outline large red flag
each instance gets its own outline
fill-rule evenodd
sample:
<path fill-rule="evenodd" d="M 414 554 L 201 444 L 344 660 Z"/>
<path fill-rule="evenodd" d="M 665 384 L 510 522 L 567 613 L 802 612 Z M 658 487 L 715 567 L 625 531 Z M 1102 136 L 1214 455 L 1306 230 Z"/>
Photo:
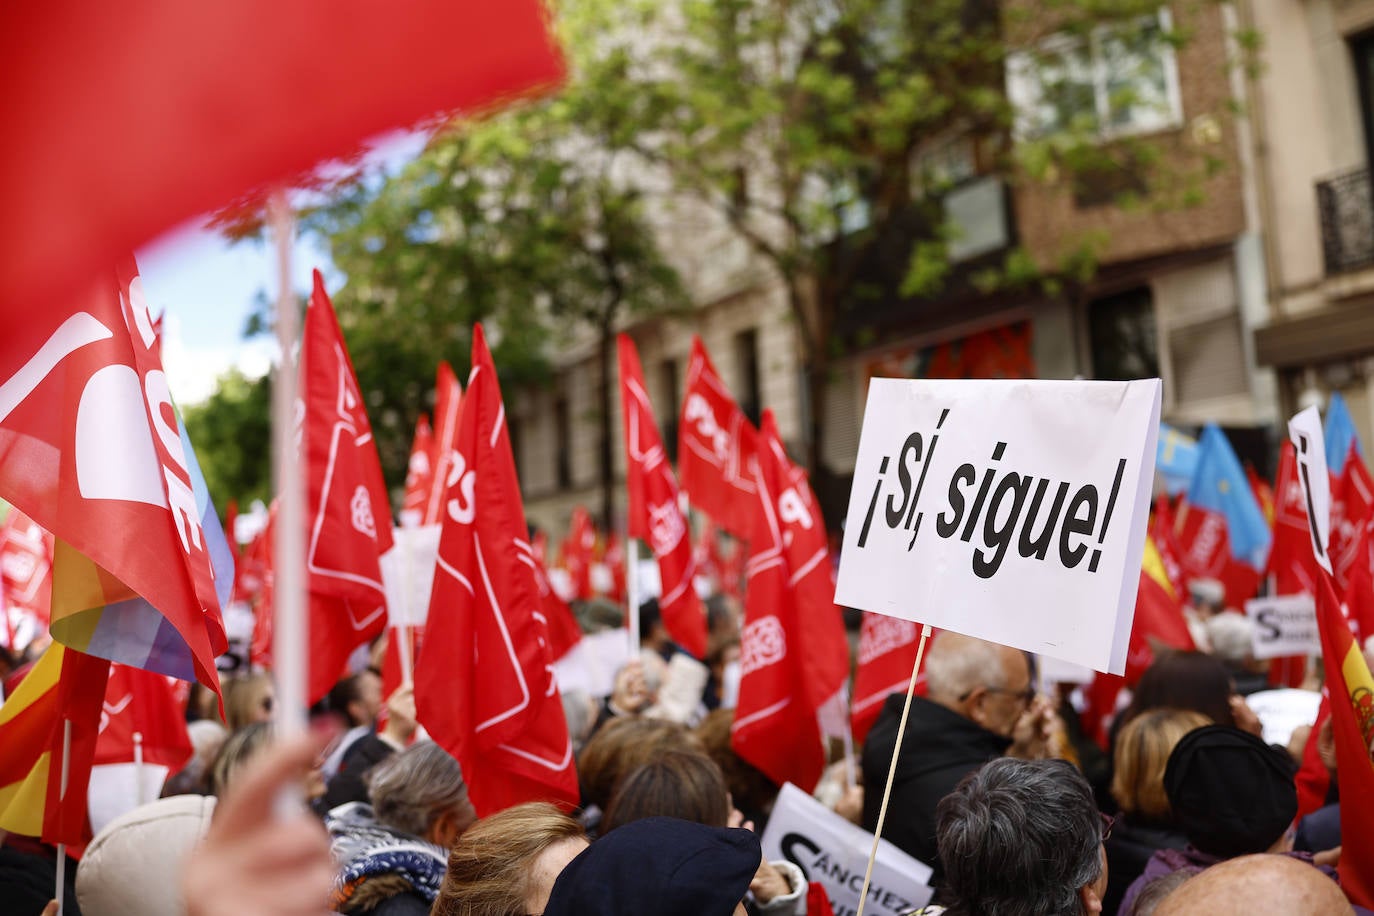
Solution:
<path fill-rule="evenodd" d="M 178 419 L 170 399 L 141 285 L 131 261 L 91 284 L 61 307 L 37 309 L 21 299 L 7 298 L 4 342 L 0 346 L 0 495 L 56 536 L 52 626 L 53 637 L 87 653 L 187 679 L 194 677 L 217 691 L 214 657 L 227 648 L 207 539 Z"/>
<path fill-rule="evenodd" d="M 863 612 L 851 710 L 851 723 L 854 740 L 861 743 L 876 720 L 888 695 L 895 692 L 904 692 L 909 683 L 916 656 L 919 625 L 903 619 L 870 612 Z M 918 675 L 916 694 L 925 696 L 925 671 Z"/>
<path fill-rule="evenodd" d="M 389 503 L 365 406 L 339 325 L 319 271 L 315 271 L 313 292 L 302 338 L 301 391 L 304 404 L 303 437 L 307 481 L 306 558 L 309 577 L 310 634 L 311 646 L 307 698 L 312 703 L 323 697 L 342 675 L 350 653 L 382 632 L 387 620 L 379 557 L 392 547 Z"/>
<path fill-rule="evenodd" d="M 410 457 L 409 457 L 400 517 L 403 525 L 418 525 L 422 523 L 434 479 L 433 448 L 434 444 L 433 433 L 428 416 L 422 413 L 417 420 Z"/>
<path fill-rule="evenodd" d="M 508 0 L 494 4 L 421 1 L 398 6 L 378 0 L 340 0 L 326 7 L 255 0 L 221 3 L 137 0 L 96 7 L 70 0 L 45 3 L 9 3 L 0 16 L 0 84 L 5 90 L 6 142 L 0 152 L 0 288 L 4 301 L 38 316 L 82 293 L 81 284 L 99 276 L 104 265 L 182 220 L 230 202 L 252 189 L 290 179 L 324 159 L 349 155 L 364 139 L 444 111 L 479 110 L 512 95 L 551 85 L 561 77 L 562 64 L 550 36 L 546 6 L 536 0 Z"/>
<path fill-rule="evenodd" d="M 440 361 L 436 376 L 436 396 L 434 418 L 434 440 L 432 446 L 432 461 L 433 473 L 420 524 L 438 524 L 441 520 L 446 481 L 452 465 L 462 398 L 462 389 L 448 361 Z"/>
<path fill-rule="evenodd" d="M 625 333 L 618 336 L 619 367 L 626 456 L 628 502 L 627 523 L 628 535 L 647 541 L 658 564 L 663 591 L 659 600 L 663 622 L 672 640 L 697 659 L 704 658 L 706 650 L 706 621 L 694 586 L 695 564 L 688 526 L 679 504 L 678 488 L 660 438 L 644 382 L 638 354 L 631 339 Z"/>
<path fill-rule="evenodd" d="M 1364 814 L 1374 810 L 1374 764 L 1371 760 L 1371 749 L 1374 745 L 1374 679 L 1342 613 L 1329 577 L 1323 574 L 1319 579 L 1316 600 L 1337 762 L 1336 774 L 1342 811 L 1342 850 L 1338 868 L 1342 888 L 1352 902 L 1367 908 L 1374 907 L 1374 826 Z"/>
<path fill-rule="evenodd" d="M 721 381 L 700 339 L 694 336 L 679 424 L 679 470 L 681 485 L 689 500 L 723 528 L 738 537 L 748 539 L 754 520 L 755 486 L 752 469 L 758 447 L 756 431 Z"/>
<path fill-rule="evenodd" d="M 542 607 L 496 371 L 480 325 L 474 329 L 472 368 L 446 494 L 438 563 L 431 598 L 424 651 L 416 662 L 415 693 L 420 720 L 438 742 L 459 760 L 478 816 L 485 816 L 515 804 L 546 799 L 571 808 L 578 800 L 578 786 L 567 726 L 552 669 L 546 630 L 536 615 Z"/>
<path fill-rule="evenodd" d="M 731 739 L 737 753 L 779 783 L 789 781 L 809 792 L 817 783 L 825 763 L 818 712 L 833 700 L 848 678 L 848 646 L 840 613 L 834 602 L 834 584 L 824 523 L 804 473 L 786 458 L 771 411 L 765 411 L 760 432 L 758 458 L 755 468 L 756 518 L 748 567 L 739 695 Z"/>

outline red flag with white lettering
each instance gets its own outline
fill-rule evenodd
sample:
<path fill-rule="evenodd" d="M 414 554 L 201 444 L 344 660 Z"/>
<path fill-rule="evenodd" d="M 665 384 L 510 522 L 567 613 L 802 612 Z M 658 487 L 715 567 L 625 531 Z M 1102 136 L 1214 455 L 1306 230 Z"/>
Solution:
<path fill-rule="evenodd" d="M 415 694 L 419 718 L 437 742 L 458 759 L 479 817 L 523 802 L 548 799 L 571 809 L 578 800 L 578 786 L 567 726 L 552 669 L 546 629 L 537 616 L 541 603 L 496 371 L 480 325 L 474 329 L 472 371 L 458 429 L 453 469 L 447 493 L 424 649 L 415 669 Z"/>
<path fill-rule="evenodd" d="M 432 430 L 428 416 L 422 413 L 417 420 L 412 447 L 408 463 L 400 518 L 403 525 L 420 525 L 422 521 L 434 478 L 433 452 L 434 442 Z"/>
<path fill-rule="evenodd" d="M 1275 489 L 1275 518 L 1273 530 L 1273 543 L 1266 573 L 1273 577 L 1276 595 L 1314 594 L 1318 568 L 1311 549 L 1302 487 L 1297 475 L 1296 454 L 1291 442 L 1283 441 L 1280 451 L 1280 460 Z"/>
<path fill-rule="evenodd" d="M 862 620 L 854 687 L 850 713 L 854 741 L 862 743 L 876 719 L 888 694 L 906 691 L 916 659 L 919 625 L 903 619 L 865 611 Z M 925 696 L 926 673 L 922 671 L 918 676 L 916 695 Z"/>
<path fill-rule="evenodd" d="M 382 632 L 387 620 L 379 557 L 393 546 L 389 503 L 365 406 L 339 325 L 319 271 L 315 271 L 313 292 L 303 334 L 300 384 L 304 406 L 303 434 L 307 484 L 306 557 L 308 572 L 311 646 L 307 698 L 312 703 L 323 697 L 342 675 L 350 653 Z"/>
<path fill-rule="evenodd" d="M 825 526 L 804 472 L 789 462 L 778 435 L 771 411 L 764 411 L 754 478 L 758 496 L 745 602 L 745 623 L 741 636 L 741 682 L 731 741 L 735 751 L 778 783 L 789 781 L 809 792 L 816 785 L 825 762 L 818 712 L 833 701 L 848 677 L 848 645 L 840 613 L 834 602 L 834 583 Z"/>
<path fill-rule="evenodd" d="M 7 299 L 4 342 L 0 347 L 0 494 L 57 537 L 51 632 L 54 637 L 84 652 L 219 687 L 213 657 L 227 648 L 206 539 L 175 412 L 157 354 L 157 341 L 131 260 L 87 287 L 62 308 L 36 309 L 21 299 Z"/>
<path fill-rule="evenodd" d="M 741 539 L 749 538 L 754 520 L 755 484 L 753 480 L 753 465 L 758 447 L 758 434 L 721 381 L 700 339 L 694 336 L 679 424 L 679 472 L 681 487 L 691 502 L 723 528 Z"/>
<path fill-rule="evenodd" d="M 625 442 L 628 499 L 627 522 L 628 535 L 646 540 L 657 560 L 662 586 L 659 601 L 663 623 L 673 641 L 697 659 L 704 658 L 706 650 L 706 621 L 694 586 L 695 564 L 687 523 L 679 505 L 677 485 L 661 441 L 644 382 L 637 350 L 627 334 L 618 337 L 619 367 Z"/>
<path fill-rule="evenodd" d="M 597 533 L 589 514 L 583 506 L 576 506 L 572 512 L 569 534 L 562 544 L 563 561 L 573 585 L 575 600 L 587 600 L 594 596 L 591 578 L 591 569 L 594 562 Z"/>

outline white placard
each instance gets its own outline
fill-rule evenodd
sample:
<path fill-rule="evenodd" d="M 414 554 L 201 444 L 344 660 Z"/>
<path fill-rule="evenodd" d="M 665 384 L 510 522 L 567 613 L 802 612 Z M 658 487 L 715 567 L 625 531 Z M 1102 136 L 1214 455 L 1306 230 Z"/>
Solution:
<path fill-rule="evenodd" d="M 874 379 L 870 386 L 846 524 L 836 596 L 837 603 L 923 623 L 1116 674 L 1124 672 L 1144 546 L 1159 423 L 1161 385 L 1158 379 L 1128 382 Z"/>
<path fill-rule="evenodd" d="M 1319 655 L 1322 651 L 1313 598 L 1308 594 L 1251 599 L 1245 603 L 1245 613 L 1254 625 L 1252 636 L 1252 653 L 1256 659 L 1268 659 L 1276 657 L 1302 655 Z"/>
<path fill-rule="evenodd" d="M 389 625 L 393 627 L 406 626 L 422 626 L 426 623 L 437 557 L 441 528 L 438 524 L 410 528 L 400 527 L 393 528 L 394 547 L 380 558 L 380 563 L 387 603 Z"/>
<path fill-rule="evenodd" d="M 837 916 L 851 916 L 857 911 L 873 835 L 841 817 L 789 782 L 783 786 L 761 840 L 764 857 L 770 861 L 786 859 L 801 867 L 808 880 L 823 884 Z M 929 903 L 933 890 L 927 885 L 932 869 L 887 841 L 880 840 L 865 912 L 881 916 L 896 916 Z"/>
<path fill-rule="evenodd" d="M 1289 435 L 1297 454 L 1298 480 L 1303 489 L 1306 509 L 1308 513 L 1310 539 L 1316 561 L 1329 573 L 1333 572 L 1329 554 L 1331 510 L 1329 473 L 1325 455 L 1323 431 L 1320 415 L 1315 406 L 1309 406 L 1289 420 Z"/>

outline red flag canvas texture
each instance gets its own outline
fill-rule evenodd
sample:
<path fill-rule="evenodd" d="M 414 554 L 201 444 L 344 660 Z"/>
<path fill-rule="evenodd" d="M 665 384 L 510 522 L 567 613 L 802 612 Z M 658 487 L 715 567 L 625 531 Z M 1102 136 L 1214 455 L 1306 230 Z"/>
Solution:
<path fill-rule="evenodd" d="M 89 839 L 87 816 L 87 794 L 110 662 L 66 647 L 54 641 L 0 709 L 0 830 L 40 838 L 46 843 L 78 845 Z M 62 791 L 65 722 L 72 724 L 66 790 Z"/>
<path fill-rule="evenodd" d="M 0 495 L 55 535 L 51 633 L 57 640 L 89 653 L 219 688 L 213 658 L 226 648 L 207 540 L 176 416 L 156 351 L 157 342 L 132 262 L 126 262 L 56 308 L 34 309 L 33 304 L 11 298 L 0 355 Z"/>
<path fill-rule="evenodd" d="M 709 516 L 721 527 L 738 537 L 748 539 L 754 523 L 755 484 L 753 478 L 753 465 L 758 447 L 756 431 L 721 381 L 700 339 L 694 336 L 678 430 L 679 440 L 678 456 L 680 482 L 691 503 Z"/>
<path fill-rule="evenodd" d="M 1163 567 L 1163 571 L 1174 593 L 1182 600 L 1187 596 L 1187 576 L 1181 556 L 1182 552 L 1175 535 L 1175 517 L 1167 495 L 1161 494 L 1155 502 L 1149 526 L 1149 537 L 1153 541 Z"/>
<path fill-rule="evenodd" d="M 1345 595 L 1345 605 L 1350 626 L 1361 646 L 1374 634 L 1374 525 L 1368 523 L 1361 529 L 1352 560 L 1348 568 L 1348 579 Z"/>
<path fill-rule="evenodd" d="M 458 422 L 462 397 L 461 387 L 450 365 L 444 360 L 437 369 L 434 423 L 434 440 L 432 446 L 432 466 L 434 470 L 425 503 L 421 523 L 426 525 L 440 523 L 443 501 L 449 475 L 452 469 Z"/>
<path fill-rule="evenodd" d="M 635 346 L 626 334 L 618 337 L 619 368 L 628 489 L 627 534 L 647 542 L 658 564 L 662 588 L 659 602 L 662 620 L 671 639 L 699 661 L 706 657 L 706 621 L 694 584 L 696 569 L 688 525 L 680 506 L 677 485 L 656 425 Z"/>
<path fill-rule="evenodd" d="M 552 670 L 546 629 L 538 618 L 541 602 L 496 371 L 479 325 L 474 332 L 472 371 L 458 429 L 454 467 L 447 493 L 424 649 L 415 670 L 416 703 L 421 723 L 460 763 L 479 817 L 525 801 L 550 800 L 570 809 L 578 800 L 578 784 L 566 722 Z"/>
<path fill-rule="evenodd" d="M 1292 442 L 1284 441 L 1281 446 L 1279 467 L 1275 488 L 1275 517 L 1273 531 L 1273 544 L 1266 573 L 1273 577 L 1275 595 L 1314 594 L 1318 568 L 1311 549 L 1303 491 L 1297 472 L 1296 455 Z"/>
<path fill-rule="evenodd" d="M 748 569 L 744 625 L 741 636 L 741 680 L 731 744 L 739 755 L 779 783 L 789 781 L 808 792 L 816 785 L 825 762 L 817 711 L 832 701 L 848 677 L 848 646 L 839 609 L 834 605 L 834 584 L 824 523 L 804 473 L 789 462 L 779 439 L 771 411 L 765 411 L 760 432 L 758 458 L 755 468 L 756 516 Z"/>
<path fill-rule="evenodd" d="M 165 766 L 171 773 L 179 770 L 191 759 L 193 748 L 188 734 L 183 707 L 179 706 L 171 684 L 165 676 L 118 664 L 111 666 L 103 703 L 93 763 L 97 765 L 135 762 L 135 734 L 142 749 L 142 761 L 147 764 Z"/>
<path fill-rule="evenodd" d="M 620 537 L 614 532 L 609 532 L 606 538 L 602 561 L 610 572 L 612 588 L 611 592 L 608 596 L 611 600 L 619 604 L 624 604 L 627 600 L 628 591 L 627 586 L 627 559 L 625 549 Z"/>
<path fill-rule="evenodd" d="M 862 620 L 851 710 L 851 724 L 854 741 L 862 743 L 879 714 L 887 696 L 895 692 L 905 692 L 915 663 L 920 626 L 904 619 L 864 611 Z M 918 676 L 916 691 L 918 695 L 925 696 L 926 675 L 923 670 Z"/>
<path fill-rule="evenodd" d="M 1331 503 L 1330 552 L 1333 573 L 1338 591 L 1347 587 L 1352 565 L 1357 561 L 1361 533 L 1374 512 L 1374 484 L 1353 443 L 1340 474 L 1331 478 Z"/>
<path fill-rule="evenodd" d="M 44 629 L 49 625 L 52 584 L 51 573 L 54 547 L 52 535 L 18 509 L 11 509 L 0 532 L 0 585 L 3 589 L 3 606 L 8 612 L 30 614 Z"/>
<path fill-rule="evenodd" d="M 1166 574 L 1162 558 L 1153 537 L 1147 537 L 1138 587 L 1136 610 L 1129 643 L 1125 679 L 1133 685 L 1154 661 L 1154 648 L 1158 646 L 1187 650 L 1196 648 L 1183 613 L 1182 596 L 1175 592 Z"/>
<path fill-rule="evenodd" d="M 392 547 L 389 503 L 366 409 L 339 325 L 320 274 L 317 270 L 302 341 L 301 390 L 304 405 L 303 436 L 307 485 L 306 559 L 309 583 L 310 669 L 306 697 L 313 704 L 341 678 L 350 653 L 382 632 L 387 620 L 379 557 Z"/>
<path fill-rule="evenodd" d="M 1374 677 L 1344 618 L 1329 577 L 1323 575 L 1318 581 L 1317 615 L 1323 650 L 1337 763 L 1336 771 L 1342 810 L 1347 816 L 1342 818 L 1342 849 L 1338 870 L 1342 889 L 1353 903 L 1367 908 L 1374 907 L 1374 824 L 1361 814 L 1374 810 L 1374 764 L 1371 760 L 1371 749 L 1374 745 Z"/>
<path fill-rule="evenodd" d="M 1182 552 L 1181 559 L 1187 578 L 1210 578 L 1221 582 L 1225 590 L 1225 600 L 1228 607 L 1242 608 L 1245 602 L 1256 594 L 1261 578 L 1260 571 L 1233 556 L 1230 545 L 1226 519 L 1221 513 L 1201 508 L 1185 501 L 1181 504 L 1177 518 L 1177 540 Z"/>
<path fill-rule="evenodd" d="M 591 579 L 591 570 L 594 562 L 597 542 L 597 532 L 589 514 L 583 506 L 576 506 L 571 516 L 569 533 L 562 545 L 563 563 L 572 583 L 576 600 L 586 600 L 594 597 Z"/>
<path fill-rule="evenodd" d="M 1330 716 L 1330 692 L 1324 687 L 1318 712 L 1305 744 L 1300 768 L 1295 777 L 1298 801 L 1297 821 L 1326 805 L 1330 787 L 1331 773 L 1321 758 L 1318 744 L 1320 733 Z"/>
<path fill-rule="evenodd" d="M 72 0 L 7 5 L 0 19 L 0 85 L 5 87 L 6 142 L 0 153 L 0 197 L 6 204 L 0 223 L 0 288 L 6 302 L 40 315 L 73 300 L 107 263 L 182 220 L 221 206 L 253 189 L 292 178 L 323 160 L 351 154 L 365 138 L 447 111 L 476 111 L 561 80 L 563 66 L 548 29 L 548 11 L 538 0 L 507 0 L 492 4 L 419 1 L 399 6 L 374 0 L 339 0 L 327 8 L 252 0 L 227 4 L 139 0 L 95 8 Z"/>
<path fill-rule="evenodd" d="M 433 432 L 427 415 L 421 414 L 417 421 L 411 452 L 408 462 L 402 507 L 400 517 L 403 525 L 421 525 L 434 479 Z"/>
<path fill-rule="evenodd" d="M 550 583 L 543 560 L 542 547 L 531 544 L 527 564 L 534 570 L 540 601 L 536 617 L 544 622 L 547 632 L 546 637 L 551 660 L 556 661 L 562 658 L 580 642 L 583 634 L 570 605 L 559 596 Z M 526 562 L 526 555 L 522 550 L 521 561 Z"/>

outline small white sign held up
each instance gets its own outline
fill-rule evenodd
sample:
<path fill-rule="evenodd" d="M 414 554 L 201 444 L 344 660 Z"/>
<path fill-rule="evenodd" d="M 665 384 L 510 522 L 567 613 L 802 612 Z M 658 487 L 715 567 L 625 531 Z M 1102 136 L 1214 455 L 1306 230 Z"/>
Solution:
<path fill-rule="evenodd" d="M 871 381 L 848 512 L 836 596 L 837 603 L 924 623 L 1112 673 L 1124 672 L 1145 537 L 1161 402 L 1161 383 L 1156 379 L 1130 382 L 876 379 Z"/>
<path fill-rule="evenodd" d="M 771 861 L 786 859 L 801 867 L 809 880 L 823 884 L 837 916 L 850 916 L 857 912 L 873 835 L 838 815 L 789 782 L 783 786 L 760 842 L 765 858 Z M 886 841 L 879 844 L 865 912 L 896 916 L 927 904 L 933 892 L 927 884 L 932 869 Z"/>
<path fill-rule="evenodd" d="M 1259 659 L 1298 655 L 1321 654 L 1322 650 L 1313 600 L 1310 595 L 1289 595 L 1248 600 L 1245 604 L 1245 612 L 1254 624 L 1252 643 L 1254 658 Z"/>

